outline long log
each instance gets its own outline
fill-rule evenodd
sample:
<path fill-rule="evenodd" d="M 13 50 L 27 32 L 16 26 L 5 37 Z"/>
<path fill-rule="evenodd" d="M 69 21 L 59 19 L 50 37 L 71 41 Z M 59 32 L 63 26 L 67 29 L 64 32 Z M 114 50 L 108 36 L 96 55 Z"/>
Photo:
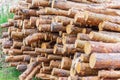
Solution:
<path fill-rule="evenodd" d="M 53 68 L 52 73 L 51 71 L 51 75 L 61 77 L 68 77 L 70 74 L 71 73 L 67 70 L 60 69 L 56 68 Z"/>
<path fill-rule="evenodd" d="M 68 80 L 81 80 L 81 77 L 77 76 L 70 76 L 69 75 Z"/>
<path fill-rule="evenodd" d="M 11 38 L 15 39 L 16 40 L 20 40 L 24 38 L 24 33 L 22 32 L 12 32 L 11 34 Z"/>
<path fill-rule="evenodd" d="M 119 52 L 120 46 L 119 48 L 119 43 L 110 43 L 96 42 L 86 42 L 85 44 L 84 51 L 87 55 L 88 54 L 95 52 L 102 53 L 119 53 L 120 51 Z"/>
<path fill-rule="evenodd" d="M 59 55 L 55 55 L 51 54 L 50 56 L 49 54 L 47 58 L 50 60 L 61 60 L 62 58 L 63 57 Z"/>
<path fill-rule="evenodd" d="M 90 76 L 88 77 L 82 77 L 82 79 L 80 80 L 99 80 L 99 77 L 97 76 Z"/>
<path fill-rule="evenodd" d="M 31 75 L 32 70 L 33 72 L 34 67 L 36 67 L 38 63 L 36 62 L 32 62 L 34 63 L 29 64 L 29 66 L 19 77 L 20 80 L 24 80 L 30 73 Z"/>
<path fill-rule="evenodd" d="M 28 46 L 22 46 L 21 49 L 23 51 L 33 51 L 35 49 Z"/>
<path fill-rule="evenodd" d="M 99 24 L 99 29 L 100 31 L 103 30 L 115 31 L 120 32 L 120 25 L 119 24 L 111 23 L 113 22 L 104 21 Z"/>
<path fill-rule="evenodd" d="M 67 57 L 63 57 L 61 63 L 61 69 L 70 70 L 72 64 L 72 60 L 71 59 Z"/>
<path fill-rule="evenodd" d="M 47 53 L 49 54 L 53 53 L 53 49 L 45 49 L 39 48 L 35 48 L 35 52 L 38 53 Z"/>
<path fill-rule="evenodd" d="M 39 57 L 38 55 L 37 60 L 39 62 L 50 62 L 50 60 L 45 57 Z"/>
<path fill-rule="evenodd" d="M 22 55 L 23 54 L 22 50 L 18 49 L 10 49 L 8 53 L 10 55 Z"/>
<path fill-rule="evenodd" d="M 111 79 L 109 78 L 116 79 L 120 78 L 120 74 L 119 71 L 110 70 L 112 71 L 105 70 L 101 70 L 98 72 L 98 76 L 101 78 L 106 78 Z"/>
<path fill-rule="evenodd" d="M 52 15 L 53 15 L 66 16 L 68 16 L 68 11 L 59 9 L 53 8 L 51 8 L 47 7 L 49 8 L 44 8 L 46 9 L 46 13 Z"/>
<path fill-rule="evenodd" d="M 93 53 L 90 57 L 89 63 L 91 68 L 98 69 L 103 69 L 107 68 L 108 70 L 108 68 L 115 69 L 120 67 L 120 64 L 119 66 L 120 63 L 119 64 L 120 61 L 119 57 L 120 55 L 119 53 L 115 53 L 117 54 L 113 53 L 105 54 L 106 53 L 100 54 L 102 53 Z M 102 65 L 102 66 L 101 67 L 101 65 Z"/>
<path fill-rule="evenodd" d="M 95 41 L 99 41 L 111 43 L 115 43 L 120 41 L 120 38 L 112 36 L 105 34 L 104 34 L 97 32 L 90 32 L 89 36 L 91 40 Z"/>
<path fill-rule="evenodd" d="M 35 77 L 38 79 L 49 80 L 50 80 L 50 75 L 48 74 L 37 73 Z"/>
<path fill-rule="evenodd" d="M 62 36 L 62 44 L 74 44 L 76 39 L 76 36 L 74 35 L 70 35 L 68 36 Z"/>
<path fill-rule="evenodd" d="M 114 23 L 118 23 L 119 25 L 120 21 L 119 23 L 120 17 L 118 16 L 113 16 L 109 15 L 101 14 L 90 12 L 81 11 L 75 15 L 74 21 L 80 24 L 80 25 L 89 26 L 87 25 L 94 26 L 98 26 L 99 24 L 100 23 L 106 20 L 107 21 L 113 22 Z"/>
<path fill-rule="evenodd" d="M 23 61 L 24 59 L 24 55 L 18 55 L 20 56 L 16 55 L 18 56 L 6 56 L 5 61 L 8 62 L 14 62 Z"/>

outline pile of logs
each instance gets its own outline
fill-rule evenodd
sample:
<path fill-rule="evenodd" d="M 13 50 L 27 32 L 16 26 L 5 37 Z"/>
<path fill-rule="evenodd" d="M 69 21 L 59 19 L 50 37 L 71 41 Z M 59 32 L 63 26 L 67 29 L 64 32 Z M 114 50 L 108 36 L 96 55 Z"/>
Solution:
<path fill-rule="evenodd" d="M 7 28 L 8 30 L 7 32 L 3 32 L 1 41 L 3 51 L 6 55 L 5 61 L 9 63 L 9 65 L 23 72 L 19 77 L 20 80 L 32 80 L 33 77 L 44 80 L 119 80 L 120 78 L 120 40 L 120 5 L 119 0 L 20 0 L 17 4 L 10 9 L 10 12 L 15 14 L 14 18 L 8 20 L 8 22 L 1 25 L 2 28 Z"/>

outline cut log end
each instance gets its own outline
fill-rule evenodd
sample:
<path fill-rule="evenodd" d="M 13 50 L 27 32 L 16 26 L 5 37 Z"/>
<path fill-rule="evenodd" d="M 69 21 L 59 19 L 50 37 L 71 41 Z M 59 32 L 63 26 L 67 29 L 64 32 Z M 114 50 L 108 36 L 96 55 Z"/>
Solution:
<path fill-rule="evenodd" d="M 85 43 L 84 51 L 86 54 L 90 54 L 91 52 L 91 44 L 88 42 Z"/>
<path fill-rule="evenodd" d="M 93 68 L 94 68 L 96 61 L 96 55 L 94 53 L 90 56 L 89 63 L 90 67 Z"/>
<path fill-rule="evenodd" d="M 104 22 L 100 22 L 102 23 L 99 23 L 98 27 L 100 32 L 101 31 L 103 30 Z"/>

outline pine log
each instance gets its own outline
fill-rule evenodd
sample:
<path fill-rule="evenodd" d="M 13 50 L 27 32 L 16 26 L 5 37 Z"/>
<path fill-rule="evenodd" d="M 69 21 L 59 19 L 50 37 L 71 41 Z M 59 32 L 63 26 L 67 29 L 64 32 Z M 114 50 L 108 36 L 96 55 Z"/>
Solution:
<path fill-rule="evenodd" d="M 32 0 L 24 0 L 28 3 L 32 3 Z"/>
<path fill-rule="evenodd" d="M 18 49 L 10 49 L 8 53 L 10 55 L 22 55 L 23 54 L 22 50 Z"/>
<path fill-rule="evenodd" d="M 44 39 L 44 33 L 35 33 L 25 38 L 25 43 L 28 44 L 32 44 L 30 43 L 35 42 L 41 39 Z"/>
<path fill-rule="evenodd" d="M 101 33 L 106 34 L 111 36 L 120 37 L 120 33 L 119 32 L 115 32 L 103 31 L 98 31 Z"/>
<path fill-rule="evenodd" d="M 25 55 L 36 56 L 37 56 L 36 52 L 34 51 L 23 51 L 24 56 Z"/>
<path fill-rule="evenodd" d="M 13 19 L 16 20 L 22 19 L 22 16 L 20 15 L 14 15 Z"/>
<path fill-rule="evenodd" d="M 27 65 L 29 63 L 23 62 L 10 62 L 9 65 L 11 67 L 17 67 L 17 65 Z"/>
<path fill-rule="evenodd" d="M 68 35 L 70 36 L 65 36 L 63 37 L 62 35 L 62 44 L 74 44 L 76 39 L 76 36 L 72 35 Z"/>
<path fill-rule="evenodd" d="M 20 14 L 27 16 L 37 16 L 36 11 L 37 10 L 29 9 L 22 9 L 19 11 L 19 15 Z"/>
<path fill-rule="evenodd" d="M 31 34 L 37 33 L 39 31 L 36 29 L 22 29 L 22 33 L 23 32 L 25 36 L 27 36 Z"/>
<path fill-rule="evenodd" d="M 63 46 L 61 45 L 57 45 L 57 43 L 54 47 L 54 49 L 53 53 L 56 54 L 63 54 L 63 51 L 62 53 L 63 49 Z"/>
<path fill-rule="evenodd" d="M 76 40 L 75 43 L 75 48 L 77 48 L 81 49 L 82 52 L 84 52 L 84 49 L 86 41 L 80 40 Z"/>
<path fill-rule="evenodd" d="M 34 63 L 29 64 L 29 66 L 19 77 L 20 80 L 24 80 L 29 74 L 32 74 L 30 73 L 34 70 L 34 66 L 35 67 L 39 64 L 36 62 L 32 62 Z M 35 69 L 35 71 L 36 71 L 36 70 Z"/>
<path fill-rule="evenodd" d="M 59 32 L 60 31 L 65 32 L 66 31 L 66 27 L 65 26 L 64 27 L 62 23 L 52 22 L 51 25 L 51 32 Z"/>
<path fill-rule="evenodd" d="M 53 53 L 53 49 L 45 49 L 39 48 L 35 48 L 35 52 L 38 53 L 49 53 L 47 54 Z"/>
<path fill-rule="evenodd" d="M 50 67 L 53 68 L 60 68 L 61 64 L 61 63 L 62 62 L 58 61 L 51 60 L 50 63 Z"/>
<path fill-rule="evenodd" d="M 71 59 L 67 57 L 63 57 L 61 63 L 61 69 L 70 70 L 72 64 L 72 60 Z"/>
<path fill-rule="evenodd" d="M 2 32 L 2 38 L 6 38 L 10 35 L 9 34 L 8 32 Z"/>
<path fill-rule="evenodd" d="M 50 4 L 49 0 L 33 0 L 32 3 L 33 6 L 37 6 L 40 7 L 38 6 L 49 7 L 50 5 Z"/>
<path fill-rule="evenodd" d="M 30 59 L 33 58 L 29 55 L 25 55 L 24 60 L 26 62 L 30 62 Z"/>
<path fill-rule="evenodd" d="M 40 69 L 40 73 L 49 74 L 51 74 L 52 68 L 48 66 L 49 67 L 44 67 Z"/>
<path fill-rule="evenodd" d="M 40 69 L 40 65 L 37 65 L 30 73 L 26 78 L 25 80 L 31 80 L 39 70 Z"/>
<path fill-rule="evenodd" d="M 31 25 L 30 24 L 30 20 L 26 19 L 24 19 L 22 28 L 25 29 L 32 29 L 36 27 Z"/>
<path fill-rule="evenodd" d="M 37 73 L 35 77 L 38 79 L 48 80 L 52 80 L 50 78 L 50 76 L 51 75 L 47 74 L 38 73 L 38 75 Z"/>
<path fill-rule="evenodd" d="M 23 51 L 33 51 L 34 49 L 34 48 L 27 46 L 22 46 L 21 49 Z"/>
<path fill-rule="evenodd" d="M 105 34 L 104 34 L 97 32 L 90 32 L 89 36 L 91 40 L 96 41 L 100 41 L 104 42 L 113 43 L 120 42 L 120 38 L 112 36 Z"/>
<path fill-rule="evenodd" d="M 82 25 L 86 26 L 90 25 L 91 26 L 98 26 L 99 24 L 100 23 L 106 20 L 107 21 L 113 22 L 114 23 L 118 23 L 119 25 L 120 22 L 119 21 L 120 17 L 118 16 L 113 16 L 109 15 L 101 14 L 90 12 L 86 11 L 88 12 L 83 11 L 85 12 L 80 11 L 80 12 L 75 15 L 74 21 L 77 22 Z"/>
<path fill-rule="evenodd" d="M 81 77 L 77 76 L 70 76 L 69 75 L 68 80 L 81 80 Z"/>
<path fill-rule="evenodd" d="M 99 26 L 99 30 L 101 31 L 102 30 L 106 30 L 113 31 L 120 32 L 120 25 L 119 24 L 111 23 L 113 22 L 104 21 L 100 23 Z"/>
<path fill-rule="evenodd" d="M 39 27 L 41 25 L 45 24 L 49 24 L 53 21 L 50 19 L 44 19 L 38 18 L 36 21 L 36 26 Z"/>
<path fill-rule="evenodd" d="M 36 11 L 37 15 L 47 15 L 46 10 L 43 8 L 39 9 L 41 10 Z"/>
<path fill-rule="evenodd" d="M 59 77 L 59 79 L 57 80 L 68 80 L 68 77 Z"/>
<path fill-rule="evenodd" d="M 108 70 L 108 68 L 115 69 L 120 67 L 119 63 L 120 64 L 119 62 L 119 58 L 120 54 L 118 53 L 114 54 L 116 53 L 111 53 L 107 54 L 103 53 L 104 54 L 98 53 L 93 53 L 90 57 L 89 62 L 91 63 L 89 63 L 91 68 L 98 69 L 103 69 L 107 68 Z M 102 66 L 101 67 L 101 65 L 102 65 Z"/>
<path fill-rule="evenodd" d="M 6 41 L 2 41 L 2 47 L 5 48 L 9 48 L 13 45 L 13 41 L 9 40 L 4 40 Z"/>
<path fill-rule="evenodd" d="M 38 62 L 50 62 L 50 60 L 45 57 L 42 57 L 38 56 L 37 59 Z"/>
<path fill-rule="evenodd" d="M 38 30 L 41 32 L 50 32 L 51 30 L 51 25 L 49 24 L 41 24 L 40 26 L 39 24 Z"/>
<path fill-rule="evenodd" d="M 78 58 L 83 54 L 85 53 L 77 52 L 74 54 L 73 60 L 77 59 Z"/>
<path fill-rule="evenodd" d="M 26 55 L 21 55 L 17 56 L 6 56 L 5 61 L 8 62 L 14 62 L 23 61 L 25 56 Z"/>
<path fill-rule="evenodd" d="M 58 37 L 56 41 L 57 44 L 62 45 L 62 38 L 60 37 Z"/>
<path fill-rule="evenodd" d="M 51 71 L 51 75 L 61 77 L 68 77 L 70 74 L 71 73 L 67 70 L 60 69 L 56 68 L 53 68 L 52 73 Z"/>
<path fill-rule="evenodd" d="M 13 41 L 13 43 L 12 47 L 15 48 L 21 48 L 23 45 L 23 43 L 18 41 Z"/>
<path fill-rule="evenodd" d="M 47 58 L 50 60 L 61 60 L 62 58 L 63 57 L 59 55 L 55 55 L 51 54 L 50 56 L 49 54 Z"/>
<path fill-rule="evenodd" d="M 113 78 L 111 79 L 116 79 L 120 78 L 120 74 L 119 71 L 114 71 L 110 70 L 112 71 L 104 70 L 102 70 L 98 72 L 98 76 L 101 78 L 105 78 L 109 79 Z"/>
<path fill-rule="evenodd" d="M 71 25 L 67 25 L 66 30 L 67 33 L 70 34 L 71 34 L 84 33 L 86 33 L 85 28 L 81 28 L 77 26 Z"/>
<path fill-rule="evenodd" d="M 119 49 L 119 43 L 110 43 L 96 42 L 86 42 L 85 44 L 84 51 L 87 55 L 88 54 L 95 52 L 102 53 L 119 53 L 120 52 Z"/>
<path fill-rule="evenodd" d="M 46 13 L 52 15 L 57 15 L 64 16 L 68 16 L 68 11 L 59 9 L 53 8 L 52 8 L 46 7 L 48 8 L 44 8 L 46 9 Z"/>
<path fill-rule="evenodd" d="M 89 41 L 90 39 L 88 35 L 89 34 L 79 33 L 77 35 L 77 39 L 80 40 L 84 40 Z"/>
<path fill-rule="evenodd" d="M 81 54 L 80 57 L 80 59 L 82 62 L 89 63 L 89 59 L 90 55 L 86 54 Z"/>
<path fill-rule="evenodd" d="M 22 72 L 23 72 L 27 69 L 27 65 L 23 64 L 19 64 L 21 65 L 17 65 L 16 69 Z"/>
<path fill-rule="evenodd" d="M 87 77 L 82 77 L 82 79 L 80 80 L 99 80 L 99 77 L 97 76 L 89 76 Z"/>
<path fill-rule="evenodd" d="M 36 20 L 39 18 L 37 17 L 30 17 L 30 25 L 35 26 L 36 24 Z"/>
<path fill-rule="evenodd" d="M 68 17 L 62 16 L 57 16 L 54 18 L 56 22 L 59 22 L 63 24 L 63 25 L 67 25 L 71 23 L 71 21 L 75 20 L 73 19 Z"/>
<path fill-rule="evenodd" d="M 11 38 L 15 39 L 16 40 L 20 40 L 24 38 L 24 33 L 22 32 L 12 32 L 11 34 Z"/>
<path fill-rule="evenodd" d="M 75 69 L 76 69 L 78 75 L 82 76 L 86 76 L 97 75 L 98 71 L 98 70 L 91 69 L 89 65 L 89 63 L 83 63 L 80 62 L 76 63 L 76 65 Z"/>
<path fill-rule="evenodd" d="M 68 10 L 73 7 L 78 8 L 83 8 L 86 7 L 84 8 L 89 7 L 93 7 L 93 5 L 88 4 L 78 3 L 70 1 L 60 1 L 62 0 L 58 1 L 54 0 L 53 2 L 52 0 L 52 9 L 53 7 L 56 8 L 63 9 L 64 10 Z M 99 5 L 95 5 L 94 3 L 94 6 L 98 7 Z M 72 5 L 72 6 L 71 7 L 71 5 Z M 101 7 L 102 6 L 100 6 L 100 7 Z"/>

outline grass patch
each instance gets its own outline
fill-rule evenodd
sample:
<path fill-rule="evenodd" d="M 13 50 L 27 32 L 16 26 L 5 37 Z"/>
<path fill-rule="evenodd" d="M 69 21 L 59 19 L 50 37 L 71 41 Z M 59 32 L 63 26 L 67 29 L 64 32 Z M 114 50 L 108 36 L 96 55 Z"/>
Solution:
<path fill-rule="evenodd" d="M 17 70 L 16 69 L 15 67 L 10 67 L 6 68 L 2 68 L 0 71 L 0 80 L 19 80 L 18 77 L 21 73 Z"/>

